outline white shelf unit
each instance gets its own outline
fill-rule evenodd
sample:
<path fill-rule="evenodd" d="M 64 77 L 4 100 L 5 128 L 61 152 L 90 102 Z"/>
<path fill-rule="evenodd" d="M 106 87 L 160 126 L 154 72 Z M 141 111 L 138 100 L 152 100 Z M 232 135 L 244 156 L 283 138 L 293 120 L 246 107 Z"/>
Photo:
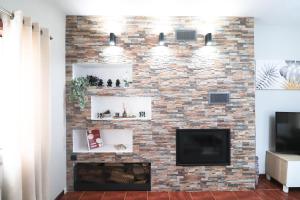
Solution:
<path fill-rule="evenodd" d="M 151 97 L 129 97 L 109 96 L 91 96 L 91 120 L 114 120 L 118 121 L 127 120 L 151 120 L 152 116 L 152 108 Z M 124 104 L 126 111 L 127 115 L 133 115 L 137 117 L 131 118 L 114 118 L 115 114 L 115 113 L 119 113 L 121 117 L 124 110 L 123 107 Z M 102 113 L 106 111 L 109 110 L 110 112 L 112 117 L 97 118 L 97 113 Z M 145 117 L 139 117 L 139 112 L 145 112 Z"/>
<path fill-rule="evenodd" d="M 103 143 L 103 147 L 101 147 L 89 150 L 88 148 L 87 137 L 87 130 L 83 129 L 75 129 L 77 130 L 73 130 L 73 152 L 76 153 L 129 153 L 133 152 L 133 131 L 130 129 L 100 129 L 101 139 L 102 137 Z M 118 150 L 113 146 L 118 144 L 122 144 L 126 146 L 126 149 L 124 149 Z"/>
<path fill-rule="evenodd" d="M 96 76 L 101 79 L 103 80 L 103 84 L 105 88 L 108 80 L 111 79 L 113 83 L 112 86 L 114 87 L 108 87 L 111 88 L 125 88 L 125 85 L 124 80 L 127 80 L 128 82 L 132 82 L 132 65 L 130 64 L 111 64 L 91 63 L 76 63 L 78 64 L 73 64 L 72 69 L 73 74 L 72 75 L 73 79 L 79 77 L 85 77 L 89 75 Z M 121 82 L 120 87 L 115 87 L 116 81 L 118 78 Z"/>

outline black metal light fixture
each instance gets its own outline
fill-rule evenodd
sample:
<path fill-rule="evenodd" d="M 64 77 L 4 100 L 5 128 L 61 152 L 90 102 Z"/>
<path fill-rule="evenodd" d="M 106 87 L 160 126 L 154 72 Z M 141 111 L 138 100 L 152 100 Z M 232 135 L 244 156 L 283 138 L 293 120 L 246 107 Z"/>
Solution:
<path fill-rule="evenodd" d="M 161 32 L 159 35 L 159 45 L 162 46 L 163 46 L 165 42 L 164 39 L 164 33 Z"/>
<path fill-rule="evenodd" d="M 212 45 L 212 33 L 207 33 L 205 36 L 205 46 L 209 46 Z"/>
<path fill-rule="evenodd" d="M 116 37 L 114 33 L 110 33 L 109 40 L 109 45 L 111 46 L 115 46 L 116 44 Z"/>
<path fill-rule="evenodd" d="M 0 37 L 2 37 L 3 29 L 3 22 L 1 18 L 0 19 Z"/>

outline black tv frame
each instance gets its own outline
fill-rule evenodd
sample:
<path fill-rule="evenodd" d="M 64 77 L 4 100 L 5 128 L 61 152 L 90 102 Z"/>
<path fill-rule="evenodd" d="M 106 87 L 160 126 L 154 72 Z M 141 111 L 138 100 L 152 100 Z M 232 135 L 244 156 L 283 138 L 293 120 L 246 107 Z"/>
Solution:
<path fill-rule="evenodd" d="M 299 114 L 300 116 L 300 112 L 288 112 L 276 111 L 275 114 L 275 137 L 273 141 L 275 140 L 275 142 L 273 143 L 275 146 L 275 151 L 276 153 L 289 154 L 295 154 L 299 155 L 300 153 L 300 149 L 299 152 L 291 151 L 278 151 L 277 148 L 277 131 L 278 133 L 277 126 L 277 113 L 292 113 Z"/>
<path fill-rule="evenodd" d="M 176 166 L 226 166 L 231 165 L 231 138 L 230 129 L 176 129 Z M 199 131 L 212 132 L 217 132 L 224 131 L 226 135 L 227 141 L 226 139 L 228 150 L 227 148 L 226 162 L 222 163 L 204 163 L 206 164 L 200 163 L 196 163 L 186 164 L 178 161 L 180 160 L 179 155 L 179 146 L 178 146 L 180 138 L 180 134 L 179 131 L 195 131 L 195 130 Z M 201 134 L 200 132 L 199 134 Z"/>

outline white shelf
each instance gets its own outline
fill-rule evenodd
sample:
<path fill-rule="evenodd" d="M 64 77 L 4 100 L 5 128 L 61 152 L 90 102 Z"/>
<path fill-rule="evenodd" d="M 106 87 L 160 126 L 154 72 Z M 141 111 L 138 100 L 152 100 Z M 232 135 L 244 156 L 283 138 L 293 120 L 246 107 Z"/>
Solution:
<path fill-rule="evenodd" d="M 88 147 L 86 130 L 82 129 L 75 129 L 77 130 L 73 130 L 73 152 L 76 153 L 125 153 L 129 153 L 133 152 L 133 131 L 130 129 L 100 129 L 101 139 L 102 137 L 103 143 L 103 147 L 98 148 L 89 150 Z M 126 146 L 126 149 L 118 150 L 113 146 L 118 144 L 122 144 Z"/>
<path fill-rule="evenodd" d="M 104 86 L 108 85 L 107 84 L 108 79 L 111 79 L 113 83 L 113 86 L 115 86 L 116 80 L 119 79 L 121 83 L 119 87 L 113 87 L 116 88 L 124 88 L 124 81 L 122 80 L 128 80 L 126 81 L 132 82 L 132 65 L 126 64 L 111 64 L 91 63 L 76 63 L 78 64 L 73 64 L 72 69 L 73 75 L 73 79 L 79 77 L 85 77 L 89 75 L 97 76 L 99 78 L 103 80 L 103 82 Z M 111 88 L 109 87 L 105 87 L 106 88 Z"/>
<path fill-rule="evenodd" d="M 132 89 L 132 87 L 131 86 L 127 87 L 114 87 L 116 86 L 112 87 L 103 86 L 101 87 L 93 86 L 89 86 L 87 89 L 91 91 L 94 90 L 102 89 L 107 90 L 117 90 L 128 89 Z"/>
<path fill-rule="evenodd" d="M 142 119 L 142 117 L 126 118 L 119 118 L 105 117 L 106 118 L 97 119 L 93 119 L 91 120 L 106 121 L 124 121 L 137 120 L 144 121 L 151 120 L 151 118 L 143 117 Z"/>
<path fill-rule="evenodd" d="M 152 108 L 151 97 L 129 97 L 109 96 L 91 96 L 91 120 L 99 120 L 103 121 L 112 120 L 118 121 L 133 120 L 151 120 L 152 114 Z M 110 111 L 112 116 L 114 117 L 115 113 L 119 113 L 121 117 L 122 116 L 123 110 L 123 105 L 125 105 L 127 115 L 133 115 L 137 117 L 131 118 L 115 118 L 111 117 L 103 118 L 97 118 L 97 113 L 102 113 L 108 110 Z M 145 117 L 139 117 L 139 112 L 142 112 L 141 111 L 145 112 Z"/>
<path fill-rule="evenodd" d="M 130 144 L 123 144 L 125 145 L 127 149 L 123 150 L 118 150 L 113 146 L 115 145 L 109 145 L 105 144 L 104 146 L 100 148 L 96 148 L 91 150 L 86 149 L 88 148 L 76 149 L 77 150 L 72 152 L 77 153 L 132 153 L 133 151 L 133 146 Z"/>

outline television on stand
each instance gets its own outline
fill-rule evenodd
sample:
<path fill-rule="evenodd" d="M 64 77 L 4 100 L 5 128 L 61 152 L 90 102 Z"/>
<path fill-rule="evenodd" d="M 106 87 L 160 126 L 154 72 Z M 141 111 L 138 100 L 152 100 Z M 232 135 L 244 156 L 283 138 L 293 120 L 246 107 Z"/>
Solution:
<path fill-rule="evenodd" d="M 296 154 L 300 154 L 300 112 L 276 112 L 275 115 L 275 134 L 276 132 L 275 141 L 275 150 L 277 153 Z"/>

